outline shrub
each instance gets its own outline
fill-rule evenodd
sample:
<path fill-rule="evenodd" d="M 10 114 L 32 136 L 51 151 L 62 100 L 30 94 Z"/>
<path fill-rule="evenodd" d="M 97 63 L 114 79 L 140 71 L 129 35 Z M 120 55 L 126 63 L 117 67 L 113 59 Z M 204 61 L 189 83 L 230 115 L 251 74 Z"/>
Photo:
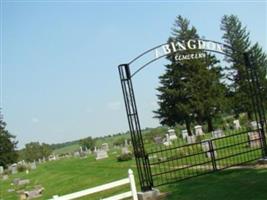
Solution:
<path fill-rule="evenodd" d="M 22 172 L 26 170 L 28 168 L 24 165 L 19 164 L 17 167 L 17 171 L 20 172 Z"/>
<path fill-rule="evenodd" d="M 131 154 L 133 153 L 128 153 L 126 154 L 122 154 L 117 157 L 117 161 L 120 162 L 132 160 L 133 155 Z"/>

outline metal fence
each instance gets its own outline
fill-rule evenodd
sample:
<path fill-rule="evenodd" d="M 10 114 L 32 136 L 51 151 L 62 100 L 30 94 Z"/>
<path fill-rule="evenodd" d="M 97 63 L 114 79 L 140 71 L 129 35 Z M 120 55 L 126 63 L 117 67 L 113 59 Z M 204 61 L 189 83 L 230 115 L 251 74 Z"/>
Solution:
<path fill-rule="evenodd" d="M 195 143 L 165 147 L 159 147 L 147 153 L 148 155 L 154 187 L 163 185 L 179 181 L 220 170 L 236 165 L 238 165 L 256 160 L 263 157 L 264 152 L 264 143 L 262 138 L 260 128 L 255 130 L 244 130 L 238 133 L 229 133 L 222 137 L 214 138 L 200 141 Z"/>

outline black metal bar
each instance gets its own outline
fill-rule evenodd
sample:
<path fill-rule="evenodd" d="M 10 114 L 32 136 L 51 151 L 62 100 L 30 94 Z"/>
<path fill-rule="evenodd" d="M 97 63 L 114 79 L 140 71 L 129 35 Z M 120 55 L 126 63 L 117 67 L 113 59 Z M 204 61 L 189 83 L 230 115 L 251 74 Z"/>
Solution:
<path fill-rule="evenodd" d="M 131 77 L 130 69 L 128 64 L 118 65 L 123 94 L 126 110 L 128 122 L 130 130 L 131 137 L 138 173 L 140 183 L 142 191 L 144 191 L 151 190 L 153 185 L 149 162 L 148 158 L 145 152 L 143 141 L 141 133 L 141 129 L 139 120 L 138 115 L 134 93 L 132 84 Z"/>
<path fill-rule="evenodd" d="M 217 169 L 216 160 L 214 151 L 213 144 L 212 140 L 208 140 L 209 148 L 210 155 L 212 163 L 213 169 L 215 172 Z"/>
<path fill-rule="evenodd" d="M 262 146 L 262 151 L 263 157 L 267 157 L 267 148 L 265 132 L 266 120 L 265 116 L 265 112 L 263 102 L 262 92 L 260 90 L 261 87 L 259 81 L 259 75 L 257 71 L 255 63 L 254 62 L 254 66 L 251 62 L 251 53 L 247 52 L 244 55 L 245 62 L 247 74 L 248 77 L 247 77 L 249 85 L 251 92 L 253 91 L 257 94 L 252 96 L 251 96 L 253 107 L 255 114 L 257 125 L 257 126 L 260 130 L 261 138 L 262 138 L 261 142 Z M 260 128 L 259 126 L 259 122 L 261 126 Z"/>

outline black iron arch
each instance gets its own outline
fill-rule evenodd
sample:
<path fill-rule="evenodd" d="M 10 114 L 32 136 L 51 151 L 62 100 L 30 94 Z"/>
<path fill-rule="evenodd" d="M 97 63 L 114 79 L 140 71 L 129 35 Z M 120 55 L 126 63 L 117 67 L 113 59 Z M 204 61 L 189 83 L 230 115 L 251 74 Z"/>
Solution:
<path fill-rule="evenodd" d="M 144 52 L 133 59 L 128 63 L 119 65 L 118 67 L 123 94 L 126 111 L 130 132 L 133 148 L 138 174 L 139 180 L 141 187 L 142 191 L 146 191 L 151 190 L 154 185 L 149 161 L 148 154 L 145 149 L 142 136 L 140 122 L 137 109 L 133 86 L 132 81 L 132 77 L 139 73 L 143 69 L 148 66 L 152 63 L 168 55 L 179 53 L 179 51 L 174 52 L 170 54 L 162 55 L 151 59 L 140 66 L 137 70 L 132 73 L 131 72 L 130 66 L 132 66 L 143 57 L 159 48 L 170 43 L 165 43 L 154 47 Z M 259 88 L 259 84 L 258 75 L 253 64 L 250 60 L 250 53 L 244 53 L 244 59 L 246 67 L 247 75 L 247 79 L 250 86 L 250 95 L 252 102 L 253 108 L 255 115 L 255 119 L 260 122 L 260 127 L 258 123 L 258 129 L 261 130 L 261 134 L 263 139 L 263 148 L 262 155 L 264 158 L 267 154 L 265 135 L 265 131 L 266 123 L 264 107 L 262 98 L 260 94 Z M 215 53 L 218 53 L 229 57 L 229 51 L 239 51 L 233 49 L 229 46 L 225 44 L 211 40 L 201 39 L 193 39 L 212 43 L 220 45 L 227 51 L 218 51 L 210 49 L 200 49 L 202 50 Z"/>

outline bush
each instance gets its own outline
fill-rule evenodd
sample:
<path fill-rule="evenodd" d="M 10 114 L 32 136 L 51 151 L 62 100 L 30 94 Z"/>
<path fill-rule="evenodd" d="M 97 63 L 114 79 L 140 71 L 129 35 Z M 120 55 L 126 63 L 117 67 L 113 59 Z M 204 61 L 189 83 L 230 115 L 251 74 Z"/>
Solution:
<path fill-rule="evenodd" d="M 133 153 L 129 153 L 125 154 L 121 154 L 121 155 L 117 157 L 117 161 L 120 162 L 132 160 L 133 155 L 131 154 Z"/>
<path fill-rule="evenodd" d="M 17 166 L 17 171 L 20 172 L 26 171 L 27 167 L 25 165 L 21 165 L 21 164 Z"/>

